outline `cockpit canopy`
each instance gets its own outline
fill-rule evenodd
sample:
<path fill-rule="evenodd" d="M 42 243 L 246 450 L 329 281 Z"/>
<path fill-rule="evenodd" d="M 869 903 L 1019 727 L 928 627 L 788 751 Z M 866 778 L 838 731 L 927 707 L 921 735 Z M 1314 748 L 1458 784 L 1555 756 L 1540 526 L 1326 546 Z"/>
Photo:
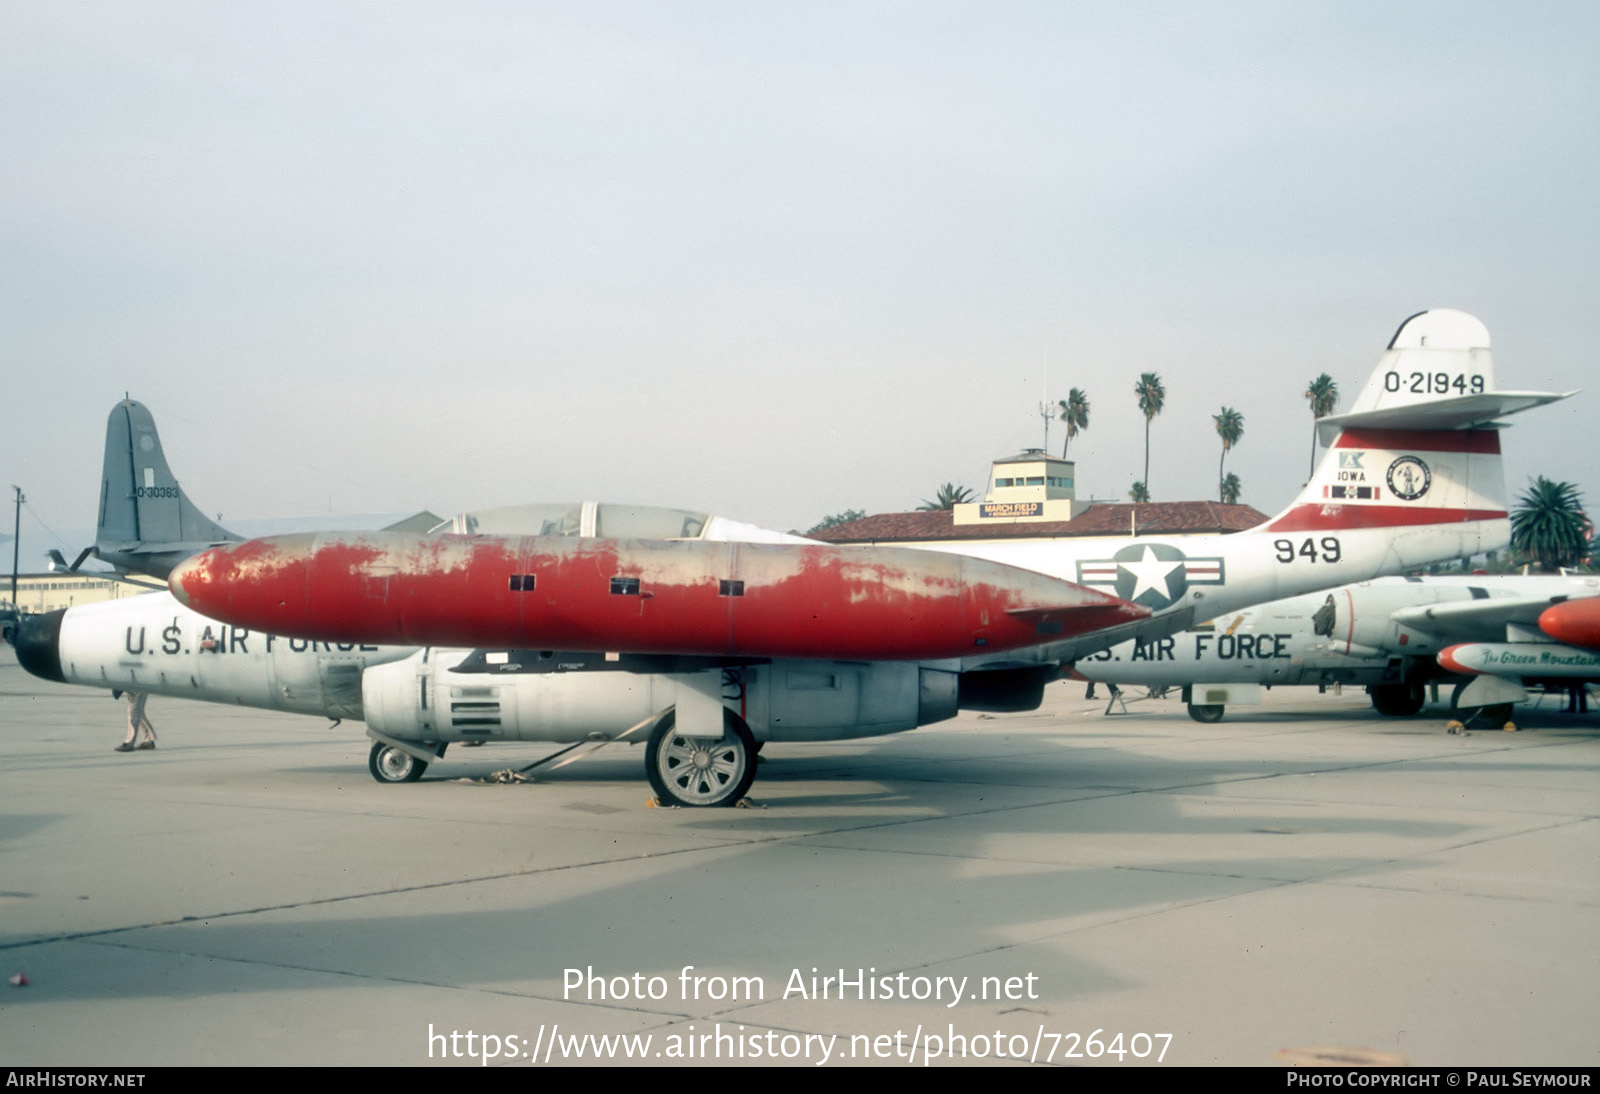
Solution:
<path fill-rule="evenodd" d="M 429 532 L 489 535 L 530 535 L 662 540 L 737 540 L 761 542 L 804 542 L 803 538 L 725 519 L 700 511 L 652 506 L 611 503 L 583 502 L 579 503 L 536 503 L 498 507 L 461 513 L 431 528 Z"/>

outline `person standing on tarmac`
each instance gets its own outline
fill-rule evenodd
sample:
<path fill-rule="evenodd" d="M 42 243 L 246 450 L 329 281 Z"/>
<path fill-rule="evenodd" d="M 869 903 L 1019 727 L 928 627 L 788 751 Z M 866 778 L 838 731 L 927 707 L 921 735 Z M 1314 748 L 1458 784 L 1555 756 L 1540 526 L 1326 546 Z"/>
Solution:
<path fill-rule="evenodd" d="M 153 750 L 156 746 L 156 736 L 152 724 L 146 716 L 145 712 L 147 693 L 131 690 L 124 692 L 128 708 L 128 726 L 126 738 L 123 743 L 116 747 L 115 751 L 124 752 L 139 750 Z M 136 744 L 135 741 L 142 730 L 144 739 Z M 114 698 L 120 693 L 114 692 Z"/>

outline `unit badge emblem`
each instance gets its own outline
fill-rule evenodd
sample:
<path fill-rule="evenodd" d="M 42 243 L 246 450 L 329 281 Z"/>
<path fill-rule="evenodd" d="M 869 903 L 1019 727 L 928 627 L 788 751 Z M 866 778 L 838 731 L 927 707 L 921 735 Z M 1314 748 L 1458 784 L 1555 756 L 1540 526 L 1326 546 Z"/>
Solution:
<path fill-rule="evenodd" d="M 1407 455 L 1396 459 L 1389 467 L 1387 473 L 1387 482 L 1392 494 L 1405 501 L 1415 500 L 1426 494 L 1431 485 L 1431 472 L 1427 465 L 1418 457 Z"/>

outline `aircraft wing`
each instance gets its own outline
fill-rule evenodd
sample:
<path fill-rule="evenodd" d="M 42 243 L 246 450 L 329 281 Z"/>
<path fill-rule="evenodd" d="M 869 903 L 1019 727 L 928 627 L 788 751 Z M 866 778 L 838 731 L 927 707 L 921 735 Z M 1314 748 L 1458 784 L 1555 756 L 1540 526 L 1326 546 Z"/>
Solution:
<path fill-rule="evenodd" d="M 516 650 L 475 649 L 449 670 L 458 674 L 539 675 L 578 672 L 624 672 L 641 675 L 652 674 L 685 674 L 771 663 L 769 658 L 599 653 L 526 649 Z"/>
<path fill-rule="evenodd" d="M 1032 663 L 1058 662 L 1067 665 L 1124 642 L 1150 643 L 1187 629 L 1195 623 L 1195 612 L 1193 607 L 1118 623 L 1087 634 L 1068 637 L 1036 647 L 1031 654 Z M 1017 659 L 969 657 L 961 661 L 963 671 L 976 671 L 1011 667 L 1023 663 Z"/>
<path fill-rule="evenodd" d="M 1457 642 L 1480 641 L 1505 641 L 1507 625 L 1518 625 L 1538 630 L 1540 615 L 1551 606 L 1572 599 L 1568 594 L 1480 599 L 1407 607 L 1395 611 L 1391 617 L 1397 623 Z"/>

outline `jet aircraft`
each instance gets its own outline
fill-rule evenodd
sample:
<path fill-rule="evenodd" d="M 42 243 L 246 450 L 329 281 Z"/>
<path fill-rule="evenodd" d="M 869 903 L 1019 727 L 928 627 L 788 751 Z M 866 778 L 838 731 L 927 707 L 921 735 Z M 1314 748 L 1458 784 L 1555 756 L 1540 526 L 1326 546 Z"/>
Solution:
<path fill-rule="evenodd" d="M 1499 445 L 1500 418 L 1565 396 L 1495 388 L 1487 330 L 1463 312 L 1435 309 L 1402 323 L 1350 412 L 1321 421 L 1327 452 L 1312 481 L 1286 511 L 1254 530 L 1225 537 L 1137 537 L 1122 542 L 965 544 L 948 550 L 968 557 L 956 572 L 913 561 L 908 550 L 801 545 L 665 544 L 647 539 L 411 536 L 376 533 L 281 537 L 213 548 L 175 568 L 169 582 L 178 599 L 227 625 L 324 643 L 420 643 L 422 652 L 362 673 L 363 707 L 370 733 L 399 753 L 387 776 L 404 779 L 454 739 L 549 739 L 581 720 L 554 699 L 563 676 L 599 693 L 612 738 L 648 731 L 646 774 L 664 799 L 691 805 L 732 805 L 749 788 L 757 742 L 862 736 L 897 731 L 971 709 L 1031 709 L 1062 666 L 1131 638 L 1147 643 L 1252 604 L 1499 548 L 1509 537 Z M 1003 564 L 965 584 L 971 558 Z M 474 646 L 462 660 L 435 644 Z M 1057 583 L 1029 582 L 1028 571 Z"/>
<path fill-rule="evenodd" d="M 363 685 L 373 687 L 376 705 L 367 719 L 374 740 L 368 767 L 380 782 L 413 781 L 427 768 L 410 736 L 393 746 L 384 732 L 398 709 L 391 696 L 389 722 L 381 714 L 385 687 L 415 687 L 416 667 L 402 663 L 392 675 L 374 676 L 375 669 L 411 659 L 429 669 L 464 663 L 464 688 L 478 687 L 483 679 L 470 675 L 474 651 L 292 639 L 229 625 L 190 610 L 165 591 L 8 619 L 5 629 L 23 668 L 42 679 L 69 683 L 345 719 L 364 718 Z M 144 405 L 127 398 L 109 414 L 96 546 L 79 556 L 79 564 L 92 553 L 135 573 L 170 570 L 176 559 L 206 545 L 180 531 L 197 527 L 185 514 L 199 513 L 171 473 L 152 415 Z M 678 701 L 671 679 L 639 669 L 671 667 L 665 660 L 615 662 L 564 655 L 528 667 L 542 677 L 538 705 L 524 708 L 526 739 L 566 743 L 611 739 L 618 725 L 630 725 Z M 805 544 L 805 538 L 690 510 L 586 502 L 508 506 L 460 514 L 437 529 L 468 537 L 518 531 L 565 537 L 618 533 L 668 539 Z M 424 756 L 437 759 L 449 742 L 518 739 L 517 722 L 508 703 L 506 733 L 468 695 L 455 720 L 430 733 Z M 848 715 L 867 728 L 882 725 L 872 704 Z M 210 542 L 238 541 L 239 537 L 213 523 L 203 537 Z M 409 734 L 417 720 L 409 710 L 399 725 Z M 504 662 L 490 653 L 486 658 L 504 672 Z M 141 530 L 175 538 L 141 538 Z M 757 688 L 750 697 L 761 702 L 765 691 Z M 844 712 L 831 708 L 823 717 L 840 717 Z M 893 722 L 881 732 L 910 727 Z"/>
<path fill-rule="evenodd" d="M 1226 706 L 1259 703 L 1259 687 L 1342 684 L 1365 686 L 1377 711 L 1392 716 L 1414 715 L 1423 708 L 1428 685 L 1453 684 L 1452 707 L 1459 717 L 1505 722 L 1512 704 L 1524 700 L 1529 686 L 1566 688 L 1600 679 L 1600 577 L 1589 575 L 1442 575 L 1380 579 L 1231 612 L 1170 637 L 1147 643 L 1123 643 L 1076 662 L 1075 673 L 1089 680 L 1154 688 L 1181 688 L 1191 718 L 1205 723 L 1222 719 Z"/>
<path fill-rule="evenodd" d="M 1170 544 L 1155 536 L 1095 547 L 1088 557 L 1067 555 L 1056 574 L 1107 595 L 1079 602 L 1125 613 L 1123 622 L 1068 640 L 1067 613 L 1025 608 L 1021 617 L 1048 643 L 995 653 L 1000 643 L 935 660 L 853 660 L 682 652 L 646 652 L 505 647 L 445 648 L 286 636 L 198 614 L 164 593 L 25 618 L 17 633 L 19 661 L 49 679 L 365 720 L 374 744 L 368 766 L 379 781 L 412 781 L 454 741 L 529 740 L 567 742 L 649 739 L 647 773 L 663 800 L 689 805 L 732 805 L 749 787 L 757 742 L 837 739 L 892 733 L 953 716 L 958 709 L 1023 710 L 1035 707 L 1062 664 L 1131 633 L 1159 637 L 1181 627 L 1193 612 L 1290 582 L 1330 584 L 1348 578 L 1350 563 L 1387 568 L 1493 547 L 1506 538 L 1496 433 L 1479 428 L 1499 416 L 1561 396 L 1495 391 L 1482 325 L 1458 312 L 1433 312 L 1408 320 L 1395 338 L 1341 436 L 1366 428 L 1365 447 L 1327 455 L 1324 470 L 1290 510 L 1255 533 L 1257 550 L 1233 555 L 1193 537 Z M 798 538 L 689 511 L 589 504 L 513 507 L 462 515 L 435 531 L 488 538 L 523 535 L 803 545 Z M 159 500 L 198 513 L 172 478 L 147 411 L 130 401 L 112 412 L 101 497 Z M 1383 469 L 1375 442 L 1405 443 L 1409 460 L 1395 455 L 1402 490 L 1413 495 L 1388 509 L 1340 503 L 1382 500 L 1382 486 L 1364 486 L 1366 460 Z M 667 605 L 623 575 L 622 590 L 604 589 L 638 615 Z M 548 593 L 551 585 L 518 555 L 519 571 L 503 574 L 506 592 Z M 123 538 L 124 553 L 149 559 L 184 550 L 183 546 Z M 938 627 L 935 610 L 908 621 L 908 629 Z M 845 636 L 886 653 L 883 635 L 850 635 Z M 892 583 L 852 588 L 851 597 L 881 595 Z M 1432 487 L 1419 481 L 1424 472 L 1441 477 L 1431 499 L 1414 506 Z M 956 631 L 962 644 L 988 636 Z M 1288 537 L 1312 523 L 1318 535 Z M 201 538 L 234 539 L 224 528 Z M 645 556 L 673 553 L 643 544 Z M 104 525 L 96 542 L 117 539 Z M 518 575 L 535 587 L 515 590 Z M 1415 424 L 1418 435 L 1392 433 Z M 734 641 L 758 640 L 734 630 Z"/>

